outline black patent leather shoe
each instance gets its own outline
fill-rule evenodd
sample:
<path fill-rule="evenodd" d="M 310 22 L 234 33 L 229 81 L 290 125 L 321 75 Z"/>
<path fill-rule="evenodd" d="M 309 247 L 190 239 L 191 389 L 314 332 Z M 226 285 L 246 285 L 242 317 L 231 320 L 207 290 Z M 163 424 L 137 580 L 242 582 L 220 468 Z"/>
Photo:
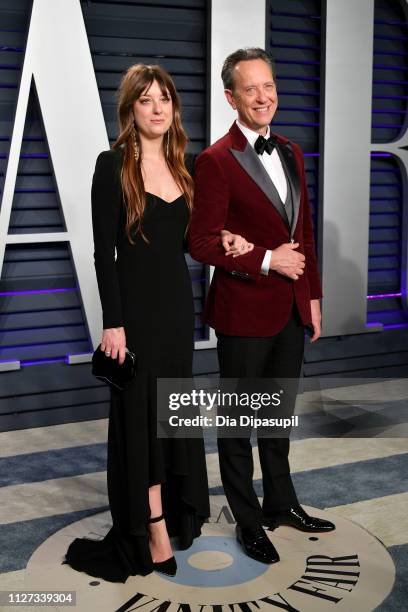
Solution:
<path fill-rule="evenodd" d="M 264 530 L 261 526 L 257 526 L 249 528 L 241 528 L 238 524 L 236 527 L 236 536 L 244 551 L 248 556 L 262 563 L 271 564 L 278 562 L 280 559 L 279 555 L 275 548 L 268 538 Z"/>
<path fill-rule="evenodd" d="M 286 526 L 290 526 L 305 532 L 328 532 L 334 530 L 335 526 L 332 522 L 308 515 L 300 505 L 298 506 L 293 506 L 286 510 L 272 513 L 264 513 L 264 520 L 263 524 L 273 530 L 277 527 L 282 525 Z"/>

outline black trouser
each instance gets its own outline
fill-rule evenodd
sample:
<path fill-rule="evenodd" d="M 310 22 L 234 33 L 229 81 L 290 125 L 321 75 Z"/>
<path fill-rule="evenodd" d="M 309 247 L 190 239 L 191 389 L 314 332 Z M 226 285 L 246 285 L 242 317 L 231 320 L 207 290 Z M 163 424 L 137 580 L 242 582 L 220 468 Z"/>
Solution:
<path fill-rule="evenodd" d="M 262 524 L 262 511 L 269 512 L 285 509 L 298 503 L 291 478 L 288 458 L 289 450 L 289 438 L 258 437 L 258 449 L 262 473 L 264 496 L 262 510 L 253 487 L 253 466 L 252 447 L 249 437 L 237 438 L 226 438 L 218 437 L 218 448 L 221 477 L 225 493 L 232 512 L 238 524 L 244 527 Z M 241 337 L 218 334 L 218 353 L 221 378 L 265 378 L 298 379 L 301 371 L 304 349 L 304 328 L 295 307 L 286 326 L 276 336 L 266 337 Z M 295 397 L 292 393 L 293 404 L 291 408 L 293 414 Z"/>

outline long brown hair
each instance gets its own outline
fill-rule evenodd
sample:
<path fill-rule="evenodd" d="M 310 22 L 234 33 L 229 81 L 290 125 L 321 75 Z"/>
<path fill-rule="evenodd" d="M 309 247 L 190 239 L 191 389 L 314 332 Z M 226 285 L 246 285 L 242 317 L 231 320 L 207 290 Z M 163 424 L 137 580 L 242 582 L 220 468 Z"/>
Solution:
<path fill-rule="evenodd" d="M 126 231 L 129 241 L 135 244 L 131 234 L 135 227 L 147 243 L 148 241 L 143 232 L 142 219 L 146 204 L 146 197 L 141 168 L 141 155 L 136 154 L 141 148 L 140 135 L 134 121 L 133 108 L 134 103 L 156 80 L 164 96 L 170 94 L 173 110 L 173 119 L 169 129 L 163 140 L 163 151 L 170 171 L 177 185 L 185 195 L 188 207 L 191 214 L 193 199 L 193 181 L 185 166 L 184 153 L 188 139 L 181 122 L 181 107 L 179 97 L 172 78 L 164 69 L 157 65 L 134 64 L 130 67 L 123 77 L 118 92 L 118 119 L 120 133 L 112 148 L 123 150 L 123 161 L 121 173 L 121 180 L 123 193 L 126 206 Z"/>

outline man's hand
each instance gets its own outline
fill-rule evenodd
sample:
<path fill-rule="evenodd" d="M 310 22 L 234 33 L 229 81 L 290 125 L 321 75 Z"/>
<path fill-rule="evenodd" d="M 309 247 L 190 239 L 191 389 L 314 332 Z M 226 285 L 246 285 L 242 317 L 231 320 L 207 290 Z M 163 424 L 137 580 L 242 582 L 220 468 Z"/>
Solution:
<path fill-rule="evenodd" d="M 125 335 L 124 327 L 120 327 L 116 328 L 108 328 L 103 330 L 101 345 L 101 350 L 105 352 L 105 354 L 115 360 L 119 355 L 119 364 L 123 363 L 125 359 L 126 338 Z"/>
<path fill-rule="evenodd" d="M 237 234 L 233 234 L 227 230 L 221 230 L 221 239 L 222 245 L 226 252 L 225 254 L 226 256 L 231 255 L 234 257 L 245 254 L 253 250 L 254 244 L 246 241 L 246 239 L 241 236 Z"/>
<path fill-rule="evenodd" d="M 277 248 L 273 250 L 270 265 L 270 269 L 278 273 L 288 277 L 296 281 L 304 272 L 305 263 L 305 256 L 295 250 L 299 247 L 299 243 L 284 243 Z"/>
<path fill-rule="evenodd" d="M 310 301 L 312 324 L 314 329 L 314 333 L 310 340 L 311 342 L 315 342 L 319 338 L 321 334 L 321 316 L 320 299 L 314 299 Z"/>

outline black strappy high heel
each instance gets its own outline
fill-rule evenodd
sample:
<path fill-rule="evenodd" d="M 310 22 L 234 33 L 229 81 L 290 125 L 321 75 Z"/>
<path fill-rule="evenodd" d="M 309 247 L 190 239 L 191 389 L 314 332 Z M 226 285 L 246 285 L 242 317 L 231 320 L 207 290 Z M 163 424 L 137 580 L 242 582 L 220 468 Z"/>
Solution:
<path fill-rule="evenodd" d="M 174 556 L 164 561 L 160 562 L 154 562 L 153 565 L 155 571 L 162 573 L 169 576 L 175 576 L 177 571 L 177 564 Z M 164 515 L 162 513 L 160 516 L 153 518 L 148 519 L 148 523 L 153 523 L 158 522 L 164 519 Z"/>

